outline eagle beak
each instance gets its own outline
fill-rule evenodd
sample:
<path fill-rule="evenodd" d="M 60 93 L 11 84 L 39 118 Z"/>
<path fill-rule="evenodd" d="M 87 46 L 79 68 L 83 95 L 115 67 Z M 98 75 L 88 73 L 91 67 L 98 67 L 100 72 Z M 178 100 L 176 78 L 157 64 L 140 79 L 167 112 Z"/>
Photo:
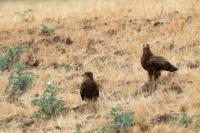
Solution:
<path fill-rule="evenodd" d="M 145 44 L 144 43 L 143 48 L 149 48 L 149 44 Z"/>

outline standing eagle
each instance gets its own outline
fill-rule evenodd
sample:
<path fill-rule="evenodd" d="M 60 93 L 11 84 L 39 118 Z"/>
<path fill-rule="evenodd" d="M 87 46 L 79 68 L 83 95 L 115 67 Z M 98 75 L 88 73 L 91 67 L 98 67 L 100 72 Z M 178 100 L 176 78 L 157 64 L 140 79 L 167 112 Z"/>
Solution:
<path fill-rule="evenodd" d="M 174 66 L 168 61 L 163 57 L 154 55 L 153 54 L 150 49 L 150 48 L 149 44 L 144 44 L 143 47 L 143 54 L 141 60 L 141 64 L 144 69 L 148 72 L 149 80 L 151 81 L 153 77 L 154 80 L 158 79 L 161 74 L 162 69 L 163 70 L 173 72 L 178 70 L 179 69 Z"/>
<path fill-rule="evenodd" d="M 93 73 L 91 72 L 86 72 L 82 75 L 83 77 L 83 81 L 81 85 L 80 92 L 80 93 L 82 100 L 87 100 L 85 99 L 89 100 L 93 100 L 96 101 L 98 99 L 99 95 L 99 90 L 97 85 L 93 78 Z"/>

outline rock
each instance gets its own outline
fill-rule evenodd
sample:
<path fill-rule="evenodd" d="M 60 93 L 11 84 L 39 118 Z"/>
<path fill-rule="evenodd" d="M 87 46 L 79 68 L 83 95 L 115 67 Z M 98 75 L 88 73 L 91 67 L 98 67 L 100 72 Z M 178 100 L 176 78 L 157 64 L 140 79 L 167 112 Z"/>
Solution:
<path fill-rule="evenodd" d="M 53 39 L 54 42 L 58 42 L 62 41 L 62 40 L 61 36 L 54 36 Z"/>
<path fill-rule="evenodd" d="M 157 89 L 157 84 L 154 82 L 146 82 L 142 84 L 141 84 L 137 90 L 135 92 L 135 96 L 143 94 L 144 96 L 148 96 L 155 92 Z"/>
<path fill-rule="evenodd" d="M 77 64 L 74 64 L 73 69 L 75 69 L 75 71 L 80 71 L 84 69 L 84 68 L 83 64 L 79 63 L 75 63 Z"/>
<path fill-rule="evenodd" d="M 73 43 L 72 39 L 69 37 L 65 39 L 65 44 L 70 45 Z"/>
<path fill-rule="evenodd" d="M 29 67 L 38 67 L 40 63 L 41 62 L 37 59 L 31 54 L 29 55 L 28 55 L 26 59 L 24 60 L 26 61 L 23 61 L 24 64 Z"/>
<path fill-rule="evenodd" d="M 19 121 L 21 123 L 21 127 L 23 127 L 23 128 L 28 126 L 28 127 L 34 124 L 34 120 L 30 118 L 26 117 L 28 118 L 20 118 Z"/>
<path fill-rule="evenodd" d="M 36 47 L 37 48 L 33 48 L 33 53 L 36 54 L 39 52 L 40 48 Z"/>
<path fill-rule="evenodd" d="M 29 127 L 34 124 L 34 120 L 33 119 L 23 115 L 13 115 L 15 116 L 11 116 L 5 119 L 0 121 L 1 124 L 9 126 L 16 125 L 18 127 L 25 128 Z"/>
<path fill-rule="evenodd" d="M 160 21 L 156 22 L 152 25 L 155 27 L 161 26 L 164 25 L 164 22 L 158 22 Z"/>
<path fill-rule="evenodd" d="M 116 35 L 117 33 L 118 32 L 114 29 L 111 29 L 107 31 L 107 33 L 110 37 Z"/>
<path fill-rule="evenodd" d="M 187 16 L 185 19 L 186 24 L 187 23 L 191 23 L 192 19 L 192 16 Z"/>
<path fill-rule="evenodd" d="M 186 65 L 187 67 L 191 69 L 195 69 L 199 67 L 200 65 L 200 61 L 189 61 Z"/>
<path fill-rule="evenodd" d="M 1 40 L 6 39 L 10 39 L 8 38 L 12 35 L 7 31 L 0 31 L 0 39 L 3 39 Z"/>
<path fill-rule="evenodd" d="M 169 113 L 159 114 L 155 116 L 155 117 L 150 120 L 152 124 L 158 124 L 165 123 L 169 122 L 173 120 L 177 117 L 178 114 L 171 112 Z"/>
<path fill-rule="evenodd" d="M 88 104 L 81 104 L 83 105 L 79 105 L 77 106 L 72 108 L 73 111 L 83 113 L 84 111 L 84 110 L 88 109 Z"/>
<path fill-rule="evenodd" d="M 128 55 L 131 53 L 129 51 L 125 50 L 118 50 L 114 52 L 114 56 L 115 55 L 121 56 Z"/>
<path fill-rule="evenodd" d="M 96 45 L 104 43 L 102 42 L 104 41 L 100 40 L 89 39 L 88 42 L 86 49 L 86 52 L 89 54 L 93 54 L 97 53 Z"/>
<path fill-rule="evenodd" d="M 65 54 L 66 52 L 65 48 L 57 47 L 56 46 L 57 52 L 58 50 L 61 54 Z"/>
<path fill-rule="evenodd" d="M 37 30 L 36 29 L 32 29 L 28 28 L 26 32 L 31 35 L 37 33 Z"/>
<path fill-rule="evenodd" d="M 59 126 L 55 126 L 55 129 L 60 130 L 61 130 L 61 127 Z"/>
<path fill-rule="evenodd" d="M 55 69 L 57 69 L 63 67 L 63 65 L 55 62 L 53 64 L 52 62 L 50 66 L 54 68 Z"/>
<path fill-rule="evenodd" d="M 20 94 L 10 95 L 8 96 L 6 100 L 8 103 L 13 104 L 17 106 L 19 106 L 23 108 L 28 108 L 24 105 L 23 101 L 18 98 L 22 93 L 18 93 Z"/>
<path fill-rule="evenodd" d="M 57 35 L 58 36 L 54 36 L 52 39 L 52 41 L 58 43 L 58 42 L 63 43 L 69 45 L 71 45 L 73 42 L 71 38 L 69 37 L 65 38 L 61 36 Z"/>
<path fill-rule="evenodd" d="M 116 91 L 112 93 L 108 98 L 110 100 L 120 100 L 123 96 L 123 95 L 121 91 Z"/>
<path fill-rule="evenodd" d="M 37 93 L 33 96 L 35 97 L 39 97 L 39 94 Z"/>
<path fill-rule="evenodd" d="M 164 44 L 162 48 L 170 51 L 174 49 L 174 42 L 169 42 L 171 43 Z"/>
<path fill-rule="evenodd" d="M 93 29 L 92 20 L 85 19 L 84 21 L 83 19 L 83 29 L 86 30 L 92 30 Z"/>
<path fill-rule="evenodd" d="M 168 87 L 163 90 L 166 91 L 173 91 L 177 93 L 178 94 L 183 92 L 182 88 L 176 83 L 172 82 Z"/>

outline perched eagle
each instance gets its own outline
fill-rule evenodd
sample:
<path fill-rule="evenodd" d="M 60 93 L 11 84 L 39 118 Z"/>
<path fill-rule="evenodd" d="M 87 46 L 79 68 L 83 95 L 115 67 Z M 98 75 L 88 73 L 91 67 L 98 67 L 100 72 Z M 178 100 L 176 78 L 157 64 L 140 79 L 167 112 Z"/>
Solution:
<path fill-rule="evenodd" d="M 158 79 L 161 74 L 162 69 L 163 70 L 173 72 L 178 70 L 179 69 L 174 66 L 168 61 L 163 57 L 154 55 L 153 54 L 150 49 L 150 48 L 149 44 L 144 44 L 143 47 L 143 54 L 141 60 L 142 67 L 148 72 L 149 80 L 151 81 L 153 78 L 154 80 Z"/>
<path fill-rule="evenodd" d="M 86 72 L 82 75 L 83 77 L 83 81 L 81 85 L 80 93 L 82 100 L 92 100 L 96 101 L 98 99 L 99 95 L 99 90 L 97 85 L 93 78 L 93 73 L 91 72 Z"/>

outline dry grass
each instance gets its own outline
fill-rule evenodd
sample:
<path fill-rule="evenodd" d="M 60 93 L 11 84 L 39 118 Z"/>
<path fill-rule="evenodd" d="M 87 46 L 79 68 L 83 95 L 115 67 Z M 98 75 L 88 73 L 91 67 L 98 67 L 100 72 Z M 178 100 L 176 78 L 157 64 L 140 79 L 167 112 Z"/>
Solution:
<path fill-rule="evenodd" d="M 35 120 L 34 124 L 24 130 L 15 120 L 3 125 L 0 123 L 0 132 L 12 133 L 29 132 L 62 132 L 73 133 L 78 125 L 84 131 L 99 127 L 105 123 L 105 115 L 109 112 L 111 107 L 116 106 L 122 107 L 125 110 L 130 110 L 135 112 L 135 124 L 131 129 L 132 133 L 146 132 L 159 133 L 171 133 L 175 132 L 179 133 L 198 132 L 200 128 L 192 125 L 187 128 L 176 127 L 171 127 L 169 123 L 159 123 L 155 124 L 150 121 L 157 115 L 160 114 L 173 112 L 178 114 L 181 112 L 186 112 L 191 115 L 200 112 L 200 90 L 199 92 L 200 80 L 199 76 L 200 70 L 200 64 L 196 63 L 200 58 L 199 54 L 200 52 L 200 1 L 196 0 L 100 0 L 83 0 L 37 1 L 27 0 L 29 1 L 6 1 L 0 2 L 0 47 L 6 46 L 20 42 L 28 42 L 32 44 L 30 48 L 21 56 L 21 61 L 25 62 L 30 55 L 41 62 L 38 66 L 30 70 L 39 76 L 29 90 L 19 97 L 24 106 L 20 106 L 6 101 L 7 94 L 5 94 L 5 90 L 10 72 L 3 72 L 0 78 L 0 113 L 1 111 L 0 120 L 3 120 L 11 116 L 20 115 L 27 117 L 31 115 L 36 109 L 31 103 L 32 97 L 36 94 L 42 95 L 45 81 L 51 81 L 63 88 L 59 96 L 65 103 L 66 107 L 75 107 L 86 103 L 81 100 L 79 93 L 79 85 L 81 81 L 80 74 L 88 70 L 93 72 L 98 83 L 101 84 L 100 98 L 96 104 L 97 112 L 90 109 L 91 105 L 83 112 L 70 112 L 65 116 L 61 116 L 48 120 Z M 147 81 L 147 75 L 140 65 L 140 59 L 142 51 L 142 46 L 145 42 L 151 44 L 153 53 L 164 56 L 180 68 L 176 74 L 163 73 L 157 90 L 151 95 L 146 97 L 142 95 L 135 96 L 134 93 L 143 83 Z M 64 38 L 70 38 L 74 42 L 70 45 L 54 41 L 50 38 L 57 35 Z M 56 32 L 51 35 L 40 35 L 42 25 L 47 25 L 53 28 Z M 183 93 L 178 94 L 167 89 L 171 87 L 172 82 L 181 87 Z M 67 73 L 63 67 L 54 68 L 52 64 L 61 64 L 65 63 L 70 65 L 70 69 Z M 164 24 L 156 27 L 152 26 L 157 22 L 163 22 Z M 61 130 L 54 127 L 61 126 Z M 197 65 L 195 68 L 190 65 Z"/>

